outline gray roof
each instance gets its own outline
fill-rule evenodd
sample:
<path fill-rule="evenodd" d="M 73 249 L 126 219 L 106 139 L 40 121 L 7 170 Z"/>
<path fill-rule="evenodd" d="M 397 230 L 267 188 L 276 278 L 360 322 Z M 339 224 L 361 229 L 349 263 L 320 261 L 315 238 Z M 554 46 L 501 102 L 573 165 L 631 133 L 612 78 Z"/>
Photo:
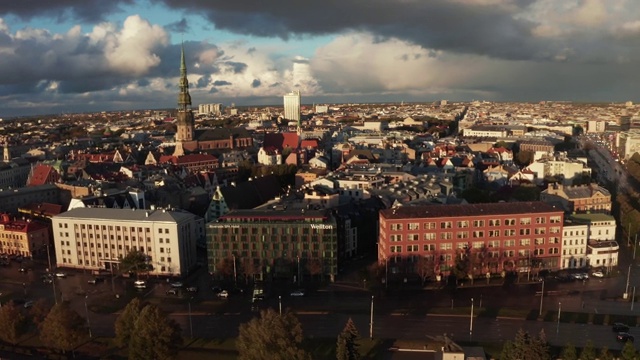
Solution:
<path fill-rule="evenodd" d="M 53 217 L 53 219 L 64 218 L 89 219 L 102 220 L 112 220 L 138 222 L 165 222 L 178 223 L 196 216 L 186 211 L 144 210 L 118 209 L 110 208 L 76 208 Z"/>

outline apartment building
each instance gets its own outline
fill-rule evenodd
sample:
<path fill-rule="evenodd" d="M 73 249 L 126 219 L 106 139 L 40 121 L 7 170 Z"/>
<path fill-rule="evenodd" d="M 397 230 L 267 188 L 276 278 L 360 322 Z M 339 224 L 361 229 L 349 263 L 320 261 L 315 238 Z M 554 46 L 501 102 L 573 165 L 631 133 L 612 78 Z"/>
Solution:
<path fill-rule="evenodd" d="M 560 267 L 561 242 L 563 221 L 563 210 L 542 202 L 520 202 L 518 203 L 491 203 L 483 204 L 408 206 L 382 210 L 379 215 L 379 237 L 378 260 L 390 267 L 421 257 L 433 260 L 436 273 L 447 274 L 455 264 L 455 257 L 463 253 L 471 255 L 478 263 L 473 264 L 475 275 L 505 271 L 513 271 L 526 272 L 534 270 L 547 269 L 554 270 Z"/>
<path fill-rule="evenodd" d="M 571 186 L 565 186 L 558 183 L 549 184 L 547 189 L 542 191 L 540 195 L 540 200 L 544 202 L 555 204 L 561 204 L 565 211 L 569 213 L 577 212 L 578 213 L 595 212 L 607 214 L 611 212 L 612 201 L 610 192 L 603 187 L 595 183 L 587 185 Z"/>
<path fill-rule="evenodd" d="M 50 237 L 49 228 L 46 224 L 35 221 L 16 219 L 7 214 L 0 214 L 0 254 L 13 255 L 18 255 L 30 258 L 33 254 L 38 252 L 42 253 L 46 252 L 46 247 L 50 242 Z"/>
<path fill-rule="evenodd" d="M 164 210 L 148 210 L 101 208 L 77 208 L 52 217 L 52 224 L 57 266 L 62 267 L 92 270 L 116 270 L 121 259 L 134 249 L 145 253 L 153 268 L 149 275 L 174 276 L 183 276 L 196 265 L 196 245 L 198 240 L 204 236 L 204 223 L 201 218 L 188 212 Z"/>

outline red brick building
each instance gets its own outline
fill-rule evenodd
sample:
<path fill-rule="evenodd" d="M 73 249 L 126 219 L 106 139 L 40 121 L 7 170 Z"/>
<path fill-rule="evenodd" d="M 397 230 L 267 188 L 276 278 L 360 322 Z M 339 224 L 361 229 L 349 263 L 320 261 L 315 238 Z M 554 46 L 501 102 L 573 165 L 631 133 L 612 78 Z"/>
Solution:
<path fill-rule="evenodd" d="M 563 220 L 563 210 L 542 202 L 520 202 L 518 203 L 500 203 L 449 205 L 405 206 L 381 211 L 379 217 L 379 237 L 378 256 L 379 262 L 396 271 L 404 265 L 410 265 L 420 259 L 421 263 L 428 262 L 435 274 L 448 274 L 456 263 L 456 257 L 468 259 L 468 273 L 478 277 L 486 276 L 487 273 L 499 273 L 504 271 L 536 272 L 542 269 L 559 269 L 560 260 Z"/>

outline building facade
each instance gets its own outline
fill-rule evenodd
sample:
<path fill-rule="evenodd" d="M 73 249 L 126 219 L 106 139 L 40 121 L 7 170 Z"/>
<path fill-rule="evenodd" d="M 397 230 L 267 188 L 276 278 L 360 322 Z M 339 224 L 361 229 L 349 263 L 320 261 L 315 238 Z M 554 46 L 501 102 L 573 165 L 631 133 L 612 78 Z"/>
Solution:
<path fill-rule="evenodd" d="M 423 257 L 433 263 L 433 272 L 447 275 L 455 264 L 457 258 L 467 256 L 471 258 L 471 272 L 476 276 L 505 271 L 529 272 L 544 269 L 559 269 L 560 263 L 563 211 L 552 206 L 541 202 L 524 202 L 520 203 L 500 203 L 453 205 L 408 206 L 383 210 L 379 213 L 379 236 L 378 261 L 392 267 L 399 263 L 415 261 L 419 257 Z"/>
<path fill-rule="evenodd" d="M 547 189 L 542 191 L 540 195 L 540 200 L 549 203 L 561 203 L 567 213 L 571 213 L 575 212 L 580 213 L 593 212 L 609 214 L 611 210 L 612 203 L 610 191 L 595 183 L 587 185 L 571 186 L 564 186 L 558 182 L 553 184 L 549 184 Z"/>
<path fill-rule="evenodd" d="M 27 220 L 20 220 L 12 218 L 7 214 L 0 214 L 0 254 L 11 255 L 16 255 L 23 256 L 28 258 L 32 257 L 34 253 L 41 253 L 46 252 L 46 248 L 50 243 L 50 235 L 49 228 L 46 224 L 35 221 Z"/>
<path fill-rule="evenodd" d="M 295 90 L 291 92 L 284 95 L 284 118 L 291 121 L 295 121 L 300 128 L 301 112 L 300 114 L 301 106 L 301 96 L 299 90 Z"/>
<path fill-rule="evenodd" d="M 187 212 L 160 210 L 135 210 L 100 208 L 83 208 L 68 211 L 52 218 L 52 225 L 57 266 L 61 267 L 94 270 L 113 270 L 117 269 L 121 259 L 134 249 L 146 254 L 153 269 L 149 274 L 164 276 L 183 276 L 196 265 L 196 246 L 198 239 L 204 237 L 204 223 L 196 216 Z"/>
<path fill-rule="evenodd" d="M 319 277 L 328 278 L 333 282 L 338 268 L 338 229 L 336 220 L 329 210 L 316 210 L 286 209 L 284 206 L 266 209 L 236 210 L 222 216 L 218 219 L 207 224 L 207 244 L 209 271 L 213 274 L 224 272 L 225 264 L 232 263 L 236 277 L 240 274 L 258 279 L 277 278 L 292 278 Z"/>

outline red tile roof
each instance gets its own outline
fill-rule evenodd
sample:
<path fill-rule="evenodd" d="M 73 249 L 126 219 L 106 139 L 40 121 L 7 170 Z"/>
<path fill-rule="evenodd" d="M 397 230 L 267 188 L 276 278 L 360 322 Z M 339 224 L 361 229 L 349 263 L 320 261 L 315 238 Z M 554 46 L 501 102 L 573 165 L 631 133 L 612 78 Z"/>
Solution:
<path fill-rule="evenodd" d="M 511 202 L 509 203 L 491 203 L 452 205 L 407 206 L 391 209 L 387 209 L 380 212 L 383 217 L 387 219 L 422 218 L 461 217 L 481 216 L 536 213 L 544 213 L 555 212 L 562 214 L 563 210 L 552 205 L 542 202 Z"/>

